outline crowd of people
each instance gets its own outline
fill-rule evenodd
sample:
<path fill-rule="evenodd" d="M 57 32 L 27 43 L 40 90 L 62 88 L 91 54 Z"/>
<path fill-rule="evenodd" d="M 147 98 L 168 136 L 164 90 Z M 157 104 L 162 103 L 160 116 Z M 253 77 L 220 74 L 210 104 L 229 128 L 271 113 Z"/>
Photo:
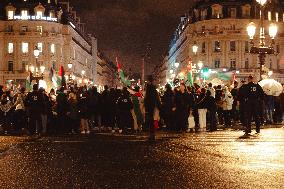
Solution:
<path fill-rule="evenodd" d="M 35 84 L 32 91 L 27 93 L 24 87 L 15 93 L 11 90 L 3 91 L 3 87 L 0 87 L 0 94 L 1 98 L 0 107 L 0 133 L 5 134 L 47 135 L 54 134 L 87 134 L 97 131 L 105 131 L 123 133 L 135 133 L 143 131 L 149 131 L 150 135 L 150 139 L 155 139 L 155 131 L 158 129 L 164 129 L 168 131 L 184 132 L 217 131 L 217 126 L 222 126 L 223 130 L 239 124 L 243 126 L 246 134 L 251 134 L 251 122 L 254 121 L 256 125 L 256 132 L 259 133 L 261 125 L 284 121 L 282 117 L 284 110 L 284 93 L 277 97 L 266 95 L 258 84 L 253 82 L 254 78 L 250 76 L 247 81 L 238 82 L 234 82 L 233 86 L 214 86 L 210 83 L 202 86 L 195 84 L 190 87 L 181 82 L 179 85 L 173 88 L 168 83 L 165 87 L 165 90 L 158 92 L 151 77 L 149 79 L 144 91 L 137 86 L 133 89 L 125 88 L 121 89 L 109 88 L 105 85 L 103 93 L 99 93 L 96 87 L 71 87 L 67 90 L 63 87 L 57 90 L 51 89 L 49 93 Z"/>

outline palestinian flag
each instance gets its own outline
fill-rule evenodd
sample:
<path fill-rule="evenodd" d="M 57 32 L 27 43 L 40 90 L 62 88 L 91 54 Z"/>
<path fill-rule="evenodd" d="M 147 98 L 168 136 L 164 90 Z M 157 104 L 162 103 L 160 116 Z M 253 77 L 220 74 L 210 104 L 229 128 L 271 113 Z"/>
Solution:
<path fill-rule="evenodd" d="M 118 71 L 119 77 L 121 81 L 124 85 L 129 86 L 131 85 L 131 81 L 129 80 L 127 80 L 129 79 L 125 77 L 125 74 L 121 68 L 121 66 L 119 62 L 118 63 L 118 59 L 116 56 L 116 60 Z"/>
<path fill-rule="evenodd" d="M 187 86 L 191 86 L 189 87 L 193 86 L 193 79 L 192 64 L 192 60 L 190 59 L 188 63 L 188 67 L 187 65 L 188 70 L 187 79 L 187 84 L 186 82 Z"/>
<path fill-rule="evenodd" d="M 59 70 L 57 84 L 59 87 L 66 87 L 66 85 L 65 72 L 63 66 L 61 66 Z"/>
<path fill-rule="evenodd" d="M 25 85 L 26 91 L 31 91 L 32 90 L 31 77 L 30 78 L 31 75 L 29 71 L 29 74 L 27 78 L 26 77 Z"/>

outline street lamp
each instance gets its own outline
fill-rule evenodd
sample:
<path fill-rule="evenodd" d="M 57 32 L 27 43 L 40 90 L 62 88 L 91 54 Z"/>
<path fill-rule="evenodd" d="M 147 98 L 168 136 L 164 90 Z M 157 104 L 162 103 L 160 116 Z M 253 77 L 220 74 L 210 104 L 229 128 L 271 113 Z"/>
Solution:
<path fill-rule="evenodd" d="M 30 66 L 30 84 L 34 79 L 36 82 L 38 86 L 39 84 L 39 80 L 43 80 L 43 75 L 45 70 L 45 66 L 41 65 L 42 66 L 38 67 L 38 59 L 40 52 L 39 48 L 37 47 L 39 46 L 35 46 L 34 50 L 33 52 L 36 59 L 36 65 L 34 66 Z M 39 72 L 40 70 L 40 74 Z"/>
<path fill-rule="evenodd" d="M 255 0 L 261 5 L 260 16 L 260 26 L 259 41 L 259 45 L 257 46 L 255 46 L 253 39 L 254 39 L 256 32 L 256 26 L 252 21 L 247 27 L 247 31 L 249 38 L 250 38 L 252 47 L 251 46 L 250 53 L 253 54 L 257 54 L 259 55 L 260 69 L 260 80 L 262 79 L 263 67 L 265 64 L 265 59 L 267 54 L 270 55 L 274 54 L 275 52 L 273 45 L 274 47 L 275 42 L 274 40 L 277 34 L 278 30 L 278 28 L 276 24 L 272 23 L 270 24 L 269 29 L 269 35 L 271 39 L 271 42 L 269 46 L 266 46 L 265 43 L 265 38 L 264 19 L 264 5 L 266 4 L 267 0 Z"/>
<path fill-rule="evenodd" d="M 180 64 L 176 62 L 175 65 L 176 68 L 178 68 Z"/>
<path fill-rule="evenodd" d="M 67 66 L 68 66 L 69 71 L 68 80 L 68 84 L 71 85 L 75 82 L 74 81 L 72 75 L 72 73 L 73 75 L 72 70 L 73 65 L 70 61 Z"/>

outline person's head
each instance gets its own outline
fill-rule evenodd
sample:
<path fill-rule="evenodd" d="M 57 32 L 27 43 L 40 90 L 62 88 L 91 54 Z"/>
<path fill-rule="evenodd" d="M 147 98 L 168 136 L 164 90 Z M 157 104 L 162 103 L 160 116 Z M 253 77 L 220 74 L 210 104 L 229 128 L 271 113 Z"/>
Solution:
<path fill-rule="evenodd" d="M 180 90 L 181 92 L 185 92 L 186 91 L 186 87 L 184 83 L 181 83 L 180 86 Z"/>
<path fill-rule="evenodd" d="M 140 91 L 140 87 L 139 86 L 135 86 L 134 90 L 135 92 L 139 92 Z"/>
<path fill-rule="evenodd" d="M 104 90 L 108 90 L 108 86 L 106 84 L 104 87 Z"/>
<path fill-rule="evenodd" d="M 213 86 L 211 82 L 210 84 L 209 82 L 208 87 L 212 88 L 212 86 Z"/>
<path fill-rule="evenodd" d="M 45 91 L 46 90 L 42 87 L 40 87 L 38 91 L 41 93 L 44 93 Z"/>
<path fill-rule="evenodd" d="M 206 89 L 205 88 L 201 88 L 201 93 L 204 94 L 206 93 Z"/>
<path fill-rule="evenodd" d="M 76 100 L 76 95 L 72 92 L 70 93 L 69 94 L 69 100 Z"/>
<path fill-rule="evenodd" d="M 53 88 L 50 90 L 50 94 L 55 94 L 55 90 Z"/>
<path fill-rule="evenodd" d="M 234 81 L 234 87 L 237 88 L 238 86 L 238 82 L 236 81 Z"/>
<path fill-rule="evenodd" d="M 248 82 L 251 83 L 249 82 L 253 82 L 253 78 L 254 80 L 253 76 L 250 75 L 248 78 Z"/>
<path fill-rule="evenodd" d="M 211 91 L 209 90 L 206 91 L 206 96 L 211 96 Z"/>
<path fill-rule="evenodd" d="M 126 96 L 130 94 L 129 93 L 127 89 L 127 87 L 124 87 L 122 91 L 122 95 Z"/>
<path fill-rule="evenodd" d="M 92 89 L 93 93 L 97 93 L 98 90 L 97 87 L 93 86 Z"/>
<path fill-rule="evenodd" d="M 37 91 L 38 89 L 38 84 L 34 84 L 33 87 L 33 91 Z"/>
<path fill-rule="evenodd" d="M 25 93 L 26 90 L 25 87 L 22 87 L 20 90 L 21 93 Z"/>
<path fill-rule="evenodd" d="M 170 84 L 166 84 L 165 87 L 166 91 L 171 91 L 172 89 Z"/>

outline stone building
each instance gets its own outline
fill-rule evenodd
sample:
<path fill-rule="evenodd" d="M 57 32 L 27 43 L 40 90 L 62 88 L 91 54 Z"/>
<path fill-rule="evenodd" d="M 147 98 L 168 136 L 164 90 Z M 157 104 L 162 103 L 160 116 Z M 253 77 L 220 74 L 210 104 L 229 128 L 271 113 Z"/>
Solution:
<path fill-rule="evenodd" d="M 62 65 L 65 68 L 66 74 L 72 73 L 77 78 L 84 78 L 91 82 L 96 82 L 97 44 L 96 38 L 86 33 L 86 26 L 81 20 L 72 6 L 67 1 L 53 0 L 0 0 L 0 84 L 4 84 L 10 81 L 18 84 L 24 81 L 27 77 L 27 71 L 30 66 L 45 66 L 44 80 L 48 80 L 49 73 L 52 67 L 57 72 Z M 37 61 L 34 55 L 34 50 L 37 46 L 40 52 Z M 69 63 L 72 63 L 72 68 L 68 69 Z"/>
<path fill-rule="evenodd" d="M 258 55 L 250 54 L 250 48 L 251 46 L 249 37 L 247 33 L 247 27 L 250 22 L 256 23 L 258 34 L 260 22 L 260 5 L 254 0 L 197 0 L 190 10 L 185 16 L 181 17 L 181 21 L 175 32 L 170 46 L 169 55 L 167 63 L 168 70 L 167 75 L 167 79 L 173 79 L 173 76 L 178 76 L 180 72 L 186 70 L 189 61 L 191 60 L 193 65 L 201 62 L 205 67 L 219 71 L 233 71 L 237 74 L 237 78 L 243 78 L 252 75 L 259 76 L 260 68 Z M 274 72 L 272 77 L 282 82 L 284 82 L 284 1 L 276 0 L 268 0 L 263 14 L 265 18 L 264 22 L 265 30 L 266 44 L 269 45 L 271 41 L 268 32 L 268 28 L 271 23 L 275 23 L 278 27 L 278 34 L 275 40 L 275 54 L 266 56 L 265 67 Z M 192 51 L 195 44 L 198 49 L 196 54 Z M 255 44 L 259 44 L 259 39 L 257 36 L 254 40 Z M 175 67 L 175 63 L 179 63 L 179 68 Z"/>

